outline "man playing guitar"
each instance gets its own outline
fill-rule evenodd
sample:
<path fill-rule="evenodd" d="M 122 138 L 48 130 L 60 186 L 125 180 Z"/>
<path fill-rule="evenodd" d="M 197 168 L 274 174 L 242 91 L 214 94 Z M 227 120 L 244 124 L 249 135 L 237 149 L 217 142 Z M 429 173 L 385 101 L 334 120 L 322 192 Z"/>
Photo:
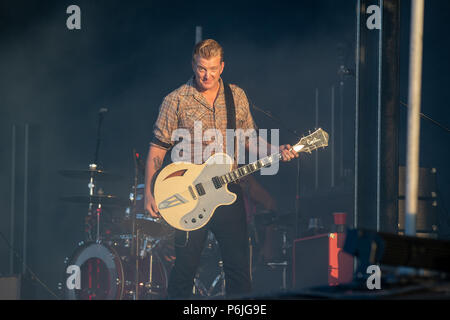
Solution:
<path fill-rule="evenodd" d="M 208 129 L 218 129 L 226 138 L 227 120 L 227 109 L 229 105 L 225 97 L 225 91 L 231 89 L 235 110 L 236 129 L 255 129 L 255 125 L 249 109 L 249 104 L 244 91 L 236 85 L 230 85 L 228 89 L 222 80 L 221 75 L 224 69 L 223 49 L 215 40 L 209 39 L 198 43 L 194 48 L 192 59 L 192 67 L 194 75 L 188 82 L 166 96 L 161 105 L 158 117 L 153 130 L 154 137 L 151 142 L 146 164 L 145 197 L 145 208 L 153 218 L 159 218 L 160 214 L 151 189 L 152 181 L 157 171 L 161 168 L 165 155 L 176 144 L 171 140 L 173 131 L 180 128 L 185 129 L 194 134 L 196 122 L 201 121 L 203 132 Z M 237 200 L 232 204 L 218 207 L 214 215 L 205 227 L 192 231 L 176 230 L 175 239 L 176 260 L 169 279 L 168 294 L 171 299 L 188 299 L 192 291 L 194 278 L 209 229 L 213 232 L 220 246 L 226 280 L 226 291 L 227 297 L 251 293 L 251 287 L 249 261 L 247 223 L 241 188 L 238 183 L 230 183 L 229 190 L 237 194 Z M 279 147 L 282 161 L 288 161 L 299 155 L 288 144 Z M 193 147 L 192 159 L 199 153 L 202 157 L 204 149 L 209 143 L 201 141 L 202 149 Z M 226 147 L 225 138 L 222 146 L 225 153 Z M 268 151 L 273 149 L 268 143 Z"/>

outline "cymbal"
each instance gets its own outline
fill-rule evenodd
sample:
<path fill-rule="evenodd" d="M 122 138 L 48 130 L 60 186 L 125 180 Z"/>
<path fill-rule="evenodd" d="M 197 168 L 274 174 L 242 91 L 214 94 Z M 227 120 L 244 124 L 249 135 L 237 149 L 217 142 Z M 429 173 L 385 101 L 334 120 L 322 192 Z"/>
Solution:
<path fill-rule="evenodd" d="M 83 169 L 81 170 L 62 170 L 58 171 L 61 175 L 68 178 L 88 180 L 93 174 L 96 179 L 99 179 L 108 181 L 112 181 L 121 180 L 124 178 L 121 176 L 116 174 L 112 174 L 106 171 L 99 169 Z"/>
<path fill-rule="evenodd" d="M 129 201 L 118 197 L 113 195 L 107 194 L 101 195 L 95 195 L 91 196 L 85 195 L 80 195 L 64 196 L 59 198 L 63 201 L 75 203 L 80 203 L 87 204 L 91 203 L 96 204 L 100 204 L 103 206 L 107 206 L 126 207 L 129 205 Z"/>

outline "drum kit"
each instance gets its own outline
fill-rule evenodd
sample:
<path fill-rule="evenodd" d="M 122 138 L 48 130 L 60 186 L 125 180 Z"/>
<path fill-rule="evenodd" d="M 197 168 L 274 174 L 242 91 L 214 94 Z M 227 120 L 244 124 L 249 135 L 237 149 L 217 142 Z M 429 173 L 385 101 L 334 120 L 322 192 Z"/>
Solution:
<path fill-rule="evenodd" d="M 154 219 L 144 211 L 144 184 L 137 184 L 141 177 L 139 165 L 136 160 L 136 169 L 134 182 L 128 200 L 111 194 L 104 194 L 101 188 L 96 191 L 97 183 L 102 182 L 117 181 L 124 178 L 100 169 L 95 164 L 91 164 L 87 170 L 63 170 L 58 172 L 63 176 L 72 179 L 81 179 L 88 182 L 89 191 L 88 195 L 72 195 L 59 198 L 65 202 L 86 204 L 88 208 L 85 220 L 85 239 L 81 241 L 70 257 L 65 259 L 66 268 L 74 265 L 79 267 L 79 283 L 78 287 L 63 285 L 65 298 L 73 300 L 106 300 L 110 299 L 129 300 L 140 300 L 163 299 L 167 296 L 168 274 L 174 260 L 173 239 L 174 229 L 162 220 Z M 118 218 L 103 214 L 111 208 L 123 212 Z M 139 153 L 134 152 L 135 160 L 139 157 Z M 65 284 L 70 275 L 65 273 Z"/>
<path fill-rule="evenodd" d="M 127 199 L 104 193 L 100 187 L 96 193 L 96 183 L 101 182 L 117 181 L 124 178 L 100 169 L 95 165 L 90 165 L 88 170 L 64 170 L 59 172 L 62 176 L 72 179 L 83 179 L 89 182 L 89 195 L 75 195 L 60 197 L 62 201 L 87 205 L 88 210 L 85 219 L 85 239 L 80 242 L 70 257 L 65 258 L 65 267 L 76 265 L 80 268 L 79 288 L 63 285 L 65 299 L 74 300 L 144 300 L 163 299 L 167 297 L 168 276 L 175 260 L 174 247 L 174 229 L 161 219 L 155 219 L 145 212 L 144 203 L 144 185 L 137 182 L 142 179 L 138 164 L 135 175 L 134 184 Z M 251 274 L 258 276 L 258 270 L 262 265 L 281 269 L 283 274 L 281 288 L 286 290 L 287 285 L 286 271 L 287 267 L 286 252 L 288 248 L 286 237 L 287 229 L 284 225 L 292 225 L 291 220 L 284 222 L 280 220 L 291 215 L 281 216 L 263 212 L 255 216 L 250 226 L 249 245 L 252 253 L 252 266 Z M 194 279 L 193 297 L 215 297 L 225 295 L 225 278 L 218 244 L 213 234 L 209 232 L 198 271 Z M 117 219 L 103 213 L 111 208 L 118 209 L 121 213 Z M 64 284 L 71 274 L 64 273 Z M 135 159 L 139 157 L 138 153 L 134 152 Z"/>
<path fill-rule="evenodd" d="M 134 182 L 128 198 L 123 198 L 110 194 L 105 194 L 99 183 L 110 183 L 116 181 L 122 181 L 124 177 L 109 172 L 98 167 L 101 136 L 101 126 L 108 109 L 102 107 L 98 113 L 97 140 L 93 163 L 85 170 L 62 170 L 58 172 L 65 178 L 80 180 L 88 182 L 89 191 L 87 195 L 74 195 L 61 197 L 62 201 L 79 204 L 86 204 L 88 209 L 85 218 L 84 240 L 80 242 L 71 255 L 65 259 L 66 266 L 63 278 L 65 283 L 59 286 L 64 292 L 65 299 L 76 300 L 106 300 L 110 299 L 133 300 L 142 300 L 163 299 L 167 296 L 168 274 L 174 262 L 174 252 L 173 241 L 174 229 L 161 220 L 155 219 L 145 213 L 144 205 L 144 185 L 138 183 L 145 176 L 145 167 L 139 154 L 133 149 L 134 171 Z M 110 214 L 110 210 L 117 212 L 117 208 L 122 213 L 118 216 Z M 79 270 L 70 275 L 66 270 Z"/>

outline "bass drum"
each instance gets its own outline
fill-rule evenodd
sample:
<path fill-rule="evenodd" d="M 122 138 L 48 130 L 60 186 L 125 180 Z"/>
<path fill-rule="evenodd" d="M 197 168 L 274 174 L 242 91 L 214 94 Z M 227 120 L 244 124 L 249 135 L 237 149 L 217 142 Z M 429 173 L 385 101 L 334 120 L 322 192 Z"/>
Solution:
<path fill-rule="evenodd" d="M 111 240 L 108 244 L 104 243 L 91 242 L 86 244 L 82 243 L 75 251 L 71 258 L 66 260 L 66 271 L 69 266 L 79 266 L 80 286 L 78 289 L 73 285 L 69 285 L 72 279 L 68 280 L 71 274 L 65 274 L 65 298 L 68 300 L 134 300 L 137 298 L 141 300 L 162 299 L 166 297 L 167 293 L 167 270 L 156 252 L 152 256 L 148 255 L 143 259 L 139 258 L 139 266 L 138 285 L 136 286 L 136 258 L 130 258 L 130 249 L 121 242 Z M 136 297 L 136 287 L 138 291 L 138 297 Z"/>

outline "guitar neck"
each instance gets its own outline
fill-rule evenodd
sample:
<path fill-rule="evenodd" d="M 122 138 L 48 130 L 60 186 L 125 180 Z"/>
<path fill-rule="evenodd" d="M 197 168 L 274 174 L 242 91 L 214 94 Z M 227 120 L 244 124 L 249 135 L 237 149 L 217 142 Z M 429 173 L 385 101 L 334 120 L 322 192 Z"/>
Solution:
<path fill-rule="evenodd" d="M 269 166 L 273 163 L 278 162 L 282 157 L 281 153 L 276 153 L 236 169 L 224 175 L 214 177 L 213 182 L 216 188 L 218 188 L 229 183 L 234 182 L 263 168 Z M 328 145 L 328 134 L 320 128 L 313 133 L 303 138 L 289 150 L 297 152 L 306 152 L 311 153 L 311 151 Z"/>
<path fill-rule="evenodd" d="M 255 172 L 260 170 L 260 169 L 268 166 L 275 162 L 279 161 L 282 158 L 281 153 L 276 153 L 246 165 L 233 170 L 226 174 L 218 177 L 218 182 L 222 185 L 237 181 L 237 180 L 242 178 Z"/>

